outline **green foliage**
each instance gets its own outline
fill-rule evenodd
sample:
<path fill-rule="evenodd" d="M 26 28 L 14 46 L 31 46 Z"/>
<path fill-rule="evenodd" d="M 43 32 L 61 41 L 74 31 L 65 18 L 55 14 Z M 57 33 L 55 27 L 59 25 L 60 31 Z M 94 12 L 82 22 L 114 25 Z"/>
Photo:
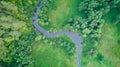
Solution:
<path fill-rule="evenodd" d="M 78 29 L 83 35 L 83 37 L 87 37 L 90 36 L 92 38 L 96 38 L 94 39 L 99 38 L 100 38 L 101 34 L 101 29 L 105 21 L 103 20 L 105 19 L 102 19 L 105 14 L 109 12 L 109 11 L 113 9 L 118 9 L 118 11 L 120 6 L 118 5 L 120 2 L 120 1 L 115 1 L 117 0 L 111 1 L 103 0 L 99 1 L 95 0 L 89 1 L 90 0 L 85 0 L 81 2 L 80 3 L 79 8 L 79 12 L 84 14 L 84 16 L 80 15 L 81 16 L 76 16 L 69 20 L 70 23 L 73 27 L 74 28 Z M 117 23 L 115 24 L 119 23 L 119 19 L 116 19 L 115 23 Z M 119 14 L 118 16 L 115 18 L 119 18 Z"/>
<path fill-rule="evenodd" d="M 87 18 L 89 19 L 85 19 L 81 17 L 76 16 L 78 17 L 74 17 L 71 21 L 69 21 L 71 24 L 73 28 L 73 29 L 77 29 L 79 31 L 83 34 L 83 37 L 87 38 L 85 37 L 90 37 L 95 39 L 100 37 L 101 31 L 101 29 L 103 25 L 104 21 L 98 17 L 99 18 L 94 19 L 96 18 L 92 19 L 91 19 Z M 92 16 L 90 17 L 92 18 Z"/>
<path fill-rule="evenodd" d="M 15 48 L 13 49 L 17 50 L 15 52 L 14 58 L 18 64 L 18 66 L 24 66 L 29 64 L 33 62 L 32 57 L 30 55 L 31 50 L 32 52 L 31 48 L 31 44 L 30 44 L 27 42 L 23 40 L 24 41 L 19 41 L 21 40 L 15 42 Z"/>
<path fill-rule="evenodd" d="M 56 43 L 59 44 L 62 49 L 65 50 L 66 53 L 70 56 L 74 56 L 76 53 L 76 47 L 74 43 L 66 36 L 62 36 L 58 39 L 57 39 Z"/>
<path fill-rule="evenodd" d="M 109 30 L 107 30 L 103 31 L 102 29 L 106 22 L 111 23 L 115 23 L 113 24 L 119 25 L 120 19 L 119 20 L 120 10 L 120 0 L 82 0 L 79 4 L 78 10 L 79 10 L 80 15 L 74 16 L 68 20 L 69 23 L 72 27 L 73 31 L 76 31 L 76 28 L 78 33 L 79 31 L 82 35 L 84 39 L 83 54 L 82 61 L 84 65 L 82 66 L 84 67 L 101 67 L 99 66 L 105 67 L 109 66 L 109 64 L 102 64 L 105 62 L 106 63 L 105 59 L 103 54 L 104 52 L 103 50 L 103 53 L 102 53 L 97 52 L 99 51 L 98 47 L 102 47 L 98 44 L 101 44 L 101 40 L 106 37 L 102 36 L 104 37 L 101 37 L 104 32 Z M 113 63 L 112 65 L 111 63 L 111 67 L 114 67 Z M 119 43 L 119 40 L 116 41 L 114 41 Z M 108 46 L 109 44 L 104 43 Z M 99 62 L 101 63 L 103 63 L 99 65 Z M 114 44 L 112 43 L 112 45 L 116 45 Z M 115 54 L 117 55 L 120 53 Z M 110 32 L 115 32 L 113 31 L 112 31 Z M 115 36 L 115 35 L 116 34 L 112 35 Z M 113 37 L 111 36 L 110 36 L 108 37 Z M 110 58 L 108 59 L 107 57 L 108 61 Z M 106 41 L 107 42 L 110 40 Z M 112 50 L 111 47 L 110 49 Z M 87 59 L 90 58 L 89 60 Z M 113 39 L 115 39 L 114 37 Z M 100 50 L 102 50 L 101 48 Z M 93 65 L 92 63 L 93 61 Z M 97 65 L 98 62 L 98 66 Z M 94 64 L 95 63 L 97 64 Z"/>
<path fill-rule="evenodd" d="M 6 61 L 6 59 L 8 51 L 5 45 L 4 46 L 4 42 L 3 39 L 0 39 L 0 54 L 1 58 L 0 56 L 0 62 L 1 60 Z"/>
<path fill-rule="evenodd" d="M 80 32 L 82 35 L 84 39 L 85 44 L 84 42 L 85 47 L 83 51 L 85 52 L 83 53 L 88 53 L 90 49 L 91 49 L 96 46 L 96 42 L 100 42 L 102 31 L 102 27 L 103 29 L 104 24 L 106 21 L 104 17 L 106 14 L 107 16 L 109 12 L 111 13 L 116 12 L 114 13 L 119 13 L 119 11 L 120 11 L 119 8 L 120 6 L 117 4 L 120 4 L 120 1 L 112 0 L 114 1 L 106 0 L 100 0 L 102 1 L 96 0 L 82 0 L 79 4 L 78 10 L 80 14 L 81 15 L 74 16 L 68 20 L 69 24 L 72 26 L 72 30 L 75 31 Z M 117 16 L 116 14 L 111 17 L 115 17 L 114 18 L 114 20 L 113 22 L 116 24 L 120 23 L 119 22 L 119 14 Z M 88 44 L 90 43 L 91 45 Z M 109 15 L 111 16 L 111 14 Z M 113 18 L 110 18 L 112 19 L 113 19 Z M 98 46 L 98 43 L 97 44 Z M 92 47 L 89 47 L 90 46 Z"/>
<path fill-rule="evenodd" d="M 103 55 L 99 53 L 98 53 L 96 58 L 98 61 L 102 61 L 103 59 Z"/>
<path fill-rule="evenodd" d="M 21 4 L 18 4 L 19 3 L 21 2 L 15 1 L 10 1 L 8 2 L 7 0 L 5 1 L 0 1 L 0 47 L 1 45 L 0 50 L 0 56 L 1 54 L 0 60 L 0 64 L 4 66 L 5 67 L 21 67 L 30 66 L 33 62 L 31 54 L 31 44 L 35 37 L 36 37 L 36 33 L 32 32 L 35 31 L 29 27 L 28 26 L 26 23 L 31 22 L 26 19 L 27 14 L 23 13 L 22 14 L 19 10 L 21 9 L 17 6 Z M 20 7 L 23 8 L 23 6 Z M 17 3 L 17 5 L 15 4 Z M 12 7 L 14 8 L 11 8 Z"/>
<path fill-rule="evenodd" d="M 61 36 L 57 38 L 48 38 L 44 36 L 40 35 L 36 37 L 35 40 L 37 41 L 41 41 L 41 43 L 48 43 L 53 46 L 59 48 L 63 49 L 66 53 L 66 54 L 70 56 L 74 56 L 76 53 L 76 47 L 74 43 L 66 36 Z"/>

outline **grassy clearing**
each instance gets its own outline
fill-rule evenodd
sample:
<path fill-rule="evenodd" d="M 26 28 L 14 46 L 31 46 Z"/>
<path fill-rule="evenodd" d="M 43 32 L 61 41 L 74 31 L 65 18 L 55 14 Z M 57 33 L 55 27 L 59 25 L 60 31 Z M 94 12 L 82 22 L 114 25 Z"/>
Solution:
<path fill-rule="evenodd" d="M 38 44 L 38 43 L 34 45 L 33 48 L 33 55 L 32 53 L 35 62 L 33 63 L 35 63 L 34 66 L 37 67 L 76 67 L 75 60 L 74 59 L 70 59 L 65 53 L 64 51 L 58 48 L 51 46 L 48 44 L 40 44 L 42 43 Z"/>
<path fill-rule="evenodd" d="M 56 8 L 54 9 L 52 9 L 48 10 L 48 17 L 51 19 L 50 24 L 53 26 L 51 27 L 58 29 L 56 30 L 60 30 L 63 29 L 63 25 L 65 25 L 65 24 L 68 20 L 68 19 L 74 15 L 77 15 L 78 14 L 77 9 L 77 5 L 78 7 L 79 0 L 56 0 L 55 3 Z"/>
<path fill-rule="evenodd" d="M 120 24 L 114 24 L 116 18 L 114 18 L 118 15 L 120 15 L 119 10 L 115 9 L 111 10 L 105 17 L 104 15 L 104 19 L 107 19 L 105 20 L 106 22 L 102 30 L 103 30 L 102 36 L 101 40 L 102 38 L 102 41 L 100 43 L 99 51 L 103 54 L 104 58 L 109 59 L 112 63 L 113 66 L 111 67 L 120 67 L 120 63 L 119 65 L 120 59 Z"/>
<path fill-rule="evenodd" d="M 101 45 L 99 49 L 102 54 L 103 54 L 105 58 L 109 59 L 115 66 L 116 67 L 120 67 L 120 63 L 119 65 L 120 59 L 120 30 L 119 32 L 120 28 L 120 24 L 116 25 L 111 23 L 106 23 L 103 29 L 104 33 L 103 31 L 102 38 Z"/>

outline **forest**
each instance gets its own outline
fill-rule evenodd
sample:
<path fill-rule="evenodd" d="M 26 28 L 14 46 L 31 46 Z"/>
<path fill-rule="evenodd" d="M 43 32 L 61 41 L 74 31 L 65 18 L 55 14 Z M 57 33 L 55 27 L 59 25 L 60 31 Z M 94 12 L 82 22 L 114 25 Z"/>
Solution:
<path fill-rule="evenodd" d="M 69 30 L 75 32 L 77 32 L 83 39 L 82 52 L 82 56 L 80 60 L 81 64 L 81 67 L 120 67 L 120 63 L 119 65 L 120 59 L 120 0 L 45 0 L 42 4 L 42 8 L 36 13 L 38 13 L 38 17 L 37 21 L 41 27 L 45 29 L 50 32 L 57 32 L 61 30 Z M 34 10 L 40 0 L 0 0 L 0 67 L 77 67 L 76 63 L 77 51 L 78 53 L 77 47 L 72 41 L 72 40 L 65 35 L 61 35 L 60 37 L 56 38 L 49 38 L 40 33 L 36 30 L 32 24 L 33 20 L 33 16 Z"/>

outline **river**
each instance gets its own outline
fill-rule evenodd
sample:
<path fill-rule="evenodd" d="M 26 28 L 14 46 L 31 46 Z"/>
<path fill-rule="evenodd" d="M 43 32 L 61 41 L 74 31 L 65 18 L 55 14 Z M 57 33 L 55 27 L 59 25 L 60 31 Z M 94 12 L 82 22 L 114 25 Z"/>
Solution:
<path fill-rule="evenodd" d="M 43 5 L 41 5 L 43 1 L 44 3 L 44 0 L 40 0 L 40 1 L 36 7 L 33 14 L 33 25 L 35 28 L 37 30 L 41 33 L 47 37 L 53 38 L 58 37 L 61 35 L 63 35 L 63 34 L 68 36 L 77 46 L 78 50 L 78 53 L 76 63 L 78 67 L 81 67 L 80 60 L 82 52 L 82 41 L 83 43 L 82 39 L 81 35 L 80 37 L 78 33 L 69 31 L 70 30 L 63 30 L 55 33 L 49 32 L 41 27 L 41 26 L 38 25 L 37 20 L 38 17 L 37 12 L 41 7 Z"/>

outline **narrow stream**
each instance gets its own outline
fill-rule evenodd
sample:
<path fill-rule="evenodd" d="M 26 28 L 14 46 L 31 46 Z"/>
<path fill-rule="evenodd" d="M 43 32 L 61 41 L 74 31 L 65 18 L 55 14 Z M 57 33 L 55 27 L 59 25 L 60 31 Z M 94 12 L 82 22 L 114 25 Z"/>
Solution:
<path fill-rule="evenodd" d="M 82 37 L 78 35 L 78 33 L 67 31 L 69 30 L 64 30 L 54 33 L 50 32 L 50 33 L 44 29 L 40 26 L 38 25 L 37 20 L 38 17 L 37 12 L 41 7 L 43 5 L 41 5 L 43 1 L 44 3 L 44 0 L 40 0 L 40 1 L 36 7 L 33 14 L 33 26 L 41 33 L 47 37 L 52 37 L 50 38 L 59 37 L 59 35 L 64 35 L 62 34 L 66 35 L 77 45 L 78 49 L 78 54 L 77 58 L 76 63 L 78 67 L 81 67 L 80 62 L 81 55 L 82 51 Z"/>

